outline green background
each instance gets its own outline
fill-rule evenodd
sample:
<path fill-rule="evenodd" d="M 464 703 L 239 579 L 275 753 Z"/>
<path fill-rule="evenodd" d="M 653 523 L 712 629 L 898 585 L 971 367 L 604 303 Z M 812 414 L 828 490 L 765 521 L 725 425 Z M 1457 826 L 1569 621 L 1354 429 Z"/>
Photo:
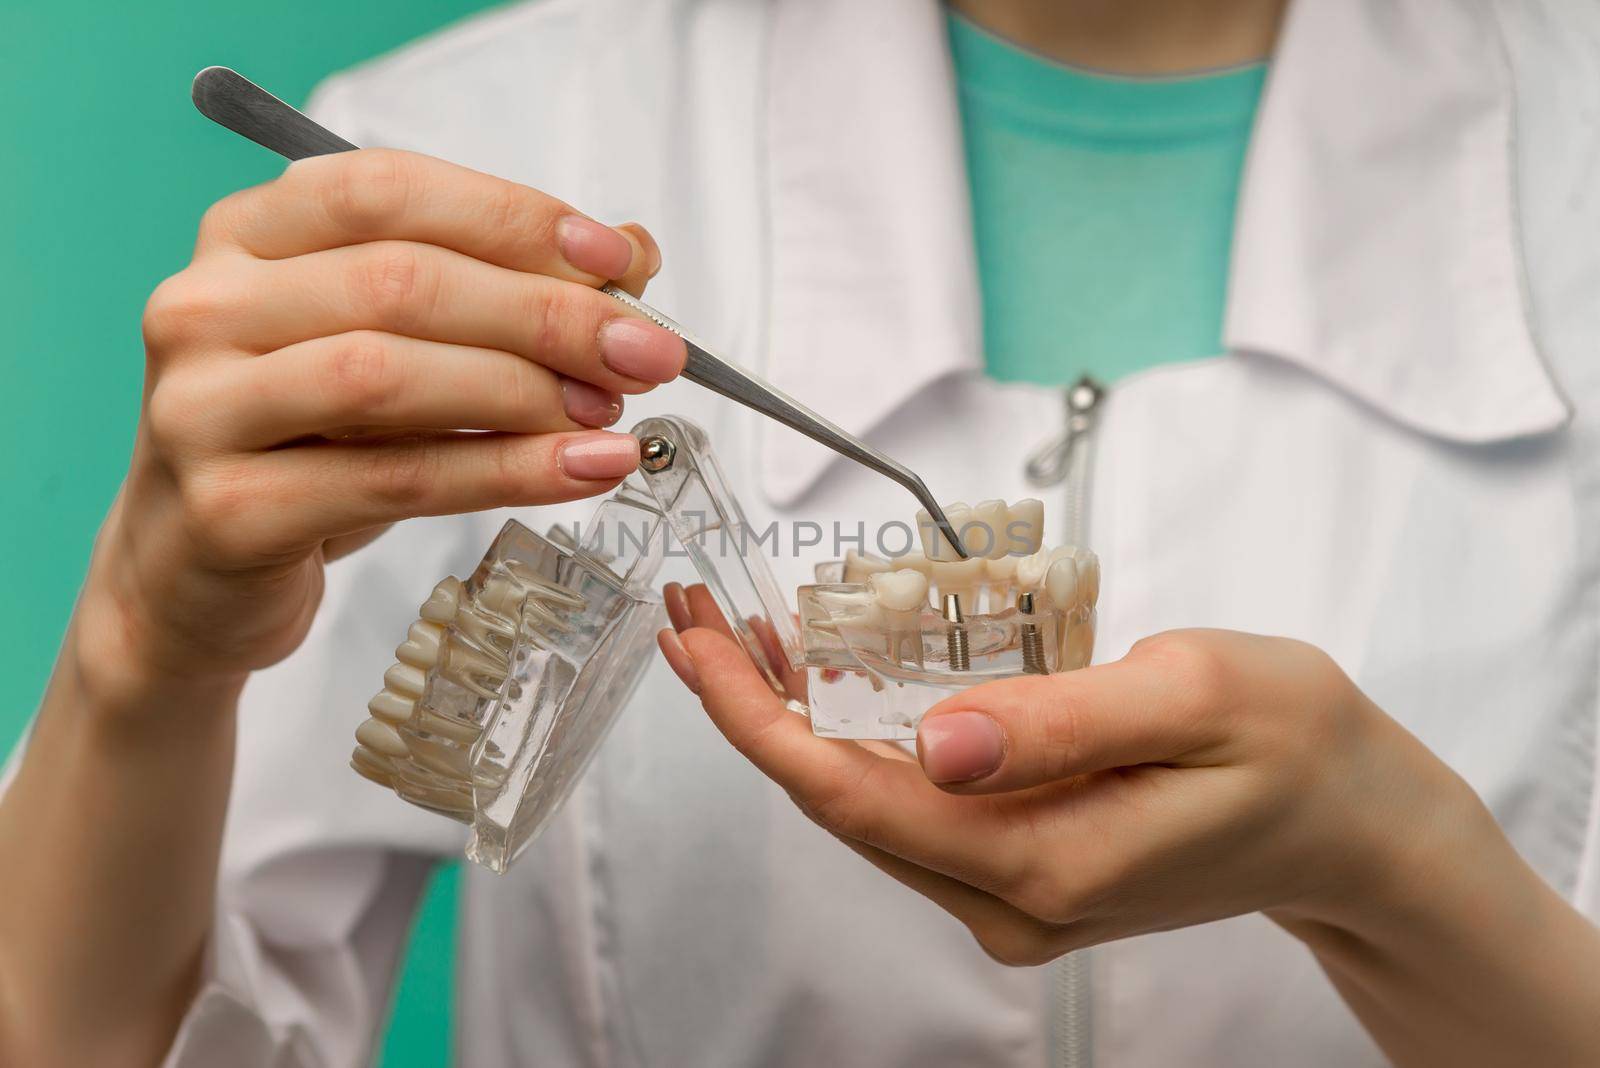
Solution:
<path fill-rule="evenodd" d="M 189 80 L 210 63 L 232 66 L 290 101 L 302 100 L 323 75 L 404 43 L 487 5 L 480 0 L 284 0 L 268 5 L 178 3 L 168 0 L 127 3 L 0 0 L 0 281 L 1 367 L 0 476 L 10 505 L 0 523 L 0 572 L 7 609 L 0 617 L 0 752 L 18 738 L 41 695 L 101 518 L 123 475 L 138 413 L 142 374 L 139 322 L 142 305 L 156 282 L 185 265 L 203 208 L 234 189 L 268 180 L 282 169 L 276 157 L 204 121 L 189 105 Z M 449 1060 L 450 983 L 458 870 L 439 871 L 418 918 L 381 1062 L 384 1066 L 436 1066 Z"/>

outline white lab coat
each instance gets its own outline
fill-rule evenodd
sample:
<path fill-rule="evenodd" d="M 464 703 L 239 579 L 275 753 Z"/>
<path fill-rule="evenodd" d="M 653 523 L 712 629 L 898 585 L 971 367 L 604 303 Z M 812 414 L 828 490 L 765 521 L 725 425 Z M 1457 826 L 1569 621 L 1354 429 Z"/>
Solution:
<path fill-rule="evenodd" d="M 1223 356 L 1151 369 L 1113 385 L 1096 445 L 1088 542 L 1104 560 L 1099 660 L 1162 628 L 1209 625 L 1296 636 L 1319 645 L 1482 794 L 1536 870 L 1593 916 L 1600 905 L 1595 784 L 1600 675 L 1600 141 L 1600 7 L 1575 1 L 1299 0 L 1290 12 L 1256 126 L 1238 219 Z M 993 384 L 981 376 L 980 319 L 958 119 L 939 8 L 929 0 L 549 0 L 496 10 L 327 82 L 313 111 L 353 141 L 418 149 L 552 191 L 604 219 L 645 221 L 666 252 L 651 300 L 818 409 L 917 467 L 943 498 L 1024 497 L 1023 457 L 1062 423 L 1055 391 Z M 990 961 L 957 922 L 837 845 L 723 742 L 682 687 L 657 663 L 561 817 L 508 876 L 468 869 L 457 976 L 458 1056 L 468 1066 L 1042 1066 L 1053 1062 L 1055 968 L 1012 970 Z M 459 851 L 462 828 L 409 807 L 346 769 L 351 734 L 407 622 L 435 579 L 470 569 L 505 515 L 411 522 L 330 571 L 326 604 L 304 648 L 248 685 L 209 983 L 181 1028 L 169 1065 L 302 1068 L 365 1063 L 428 858 Z M 1123 1068 L 1375 1065 L 1383 1059 L 1300 946 L 1258 915 L 1106 945 L 1092 952 L 1093 1063 Z M 793 434 L 682 383 L 629 402 L 629 416 L 678 412 L 703 424 L 753 520 L 906 520 L 911 499 Z M 785 554 L 773 564 L 785 585 L 807 581 L 811 562 Z M 523 515 L 536 528 L 588 514 L 583 503 Z"/>

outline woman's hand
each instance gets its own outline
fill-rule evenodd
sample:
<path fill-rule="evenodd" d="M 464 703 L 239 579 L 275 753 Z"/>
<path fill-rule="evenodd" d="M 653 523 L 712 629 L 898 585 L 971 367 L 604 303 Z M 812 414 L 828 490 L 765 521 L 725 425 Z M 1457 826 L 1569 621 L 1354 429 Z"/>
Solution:
<path fill-rule="evenodd" d="M 819 738 L 775 696 L 722 627 L 707 597 L 694 591 L 668 600 L 679 633 L 662 632 L 662 650 L 732 744 L 787 791 L 808 816 L 895 879 L 928 897 L 964 923 L 993 957 L 1010 965 L 1040 964 L 1075 948 L 1262 910 L 1309 944 L 1376 1037 L 1401 1063 L 1495 1063 L 1496 1050 L 1546 1048 L 1554 1065 L 1600 1051 L 1593 978 L 1600 974 L 1600 949 L 1589 926 L 1527 870 L 1467 784 L 1362 694 L 1325 654 L 1300 642 L 1221 631 L 1175 631 L 1138 642 L 1120 661 L 1064 674 L 992 682 L 948 698 L 929 711 L 919 726 L 916 761 L 895 749 Z M 1512 988 L 1533 1015 L 1501 1045 L 1479 1019 L 1462 1018 L 1463 983 Z M 1525 992 L 1551 979 L 1517 975 L 1528 948 L 1526 926 L 1560 931 L 1569 980 L 1538 1000 Z M 1473 932 L 1501 909 L 1519 925 L 1495 959 Z M 1387 1002 L 1372 993 L 1393 986 Z"/>
<path fill-rule="evenodd" d="M 192 265 L 157 288 L 143 319 L 148 365 L 143 413 L 129 476 L 105 528 L 77 625 L 87 667 L 113 686 L 155 676 L 237 676 L 280 659 L 301 641 L 319 601 L 324 561 L 359 546 L 398 519 L 571 499 L 607 491 L 637 464 L 633 438 L 600 431 L 621 416 L 621 395 L 646 391 L 681 371 L 685 351 L 679 338 L 634 316 L 595 287 L 611 278 L 637 293 L 660 264 L 654 243 L 641 227 L 609 228 L 532 189 L 419 155 L 369 149 L 295 163 L 277 181 L 227 197 L 205 215 Z"/>
<path fill-rule="evenodd" d="M 128 477 L 101 532 L 85 586 L 17 777 L 0 802 L 0 1063 L 35 1064 L 158 1064 L 199 980 L 232 767 L 236 697 L 248 672 L 283 658 L 303 640 L 322 595 L 324 562 L 368 542 L 396 519 L 579 498 L 608 490 L 637 466 L 634 438 L 600 431 L 621 416 L 621 397 L 675 378 L 686 359 L 682 339 L 637 317 L 596 288 L 609 279 L 638 294 L 660 263 L 653 240 L 640 227 L 609 228 L 534 190 L 425 157 L 392 151 L 363 151 L 301 161 L 272 183 L 226 198 L 205 215 L 192 264 L 157 289 L 143 318 L 148 368 L 142 417 Z"/>

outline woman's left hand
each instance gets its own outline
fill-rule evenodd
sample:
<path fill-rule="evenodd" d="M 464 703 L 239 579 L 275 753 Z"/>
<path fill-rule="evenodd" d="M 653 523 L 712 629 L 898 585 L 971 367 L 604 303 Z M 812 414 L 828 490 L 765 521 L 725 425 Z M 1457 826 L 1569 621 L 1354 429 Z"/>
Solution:
<path fill-rule="evenodd" d="M 1359 929 L 1372 910 L 1406 910 L 1446 859 L 1502 836 L 1469 786 L 1361 693 L 1327 655 L 1301 642 L 1222 631 L 1175 631 L 1144 639 L 1119 661 L 1068 673 L 991 682 L 950 697 L 926 713 L 917 736 L 918 763 L 896 747 L 821 739 L 775 695 L 729 634 L 703 589 L 668 591 L 678 636 L 663 631 L 663 650 L 731 743 L 785 790 L 808 816 L 894 878 L 925 895 L 965 923 L 992 957 L 1014 965 L 1042 963 L 1078 947 L 1260 910 L 1287 925 Z"/>

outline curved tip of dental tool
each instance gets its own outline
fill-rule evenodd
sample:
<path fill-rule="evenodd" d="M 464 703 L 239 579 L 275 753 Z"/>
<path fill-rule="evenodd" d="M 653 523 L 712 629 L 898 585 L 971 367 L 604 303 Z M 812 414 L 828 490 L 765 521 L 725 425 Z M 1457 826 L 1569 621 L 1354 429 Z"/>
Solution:
<path fill-rule="evenodd" d="M 918 479 L 914 494 L 927 511 L 930 518 L 959 557 L 964 560 L 971 557 L 962 543 L 960 536 L 942 509 Z"/>
<path fill-rule="evenodd" d="M 957 531 L 941 510 L 936 512 L 930 510 L 930 516 L 938 527 L 957 555 L 963 560 L 970 559 L 970 554 L 965 548 Z"/>

